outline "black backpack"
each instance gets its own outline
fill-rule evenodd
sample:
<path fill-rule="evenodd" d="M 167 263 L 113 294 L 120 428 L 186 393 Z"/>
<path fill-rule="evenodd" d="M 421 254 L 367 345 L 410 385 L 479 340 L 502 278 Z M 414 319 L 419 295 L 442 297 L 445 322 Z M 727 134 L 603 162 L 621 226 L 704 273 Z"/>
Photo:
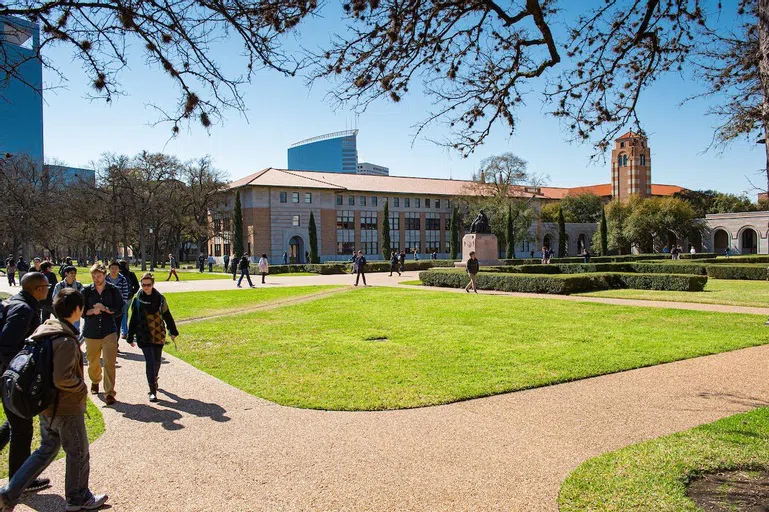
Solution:
<path fill-rule="evenodd" d="M 53 380 L 53 337 L 47 337 L 39 340 L 27 339 L 23 348 L 11 361 L 8 367 L 2 376 L 2 401 L 5 408 L 20 417 L 30 419 L 35 417 L 48 408 L 50 404 L 57 402 L 58 391 L 55 387 Z"/>

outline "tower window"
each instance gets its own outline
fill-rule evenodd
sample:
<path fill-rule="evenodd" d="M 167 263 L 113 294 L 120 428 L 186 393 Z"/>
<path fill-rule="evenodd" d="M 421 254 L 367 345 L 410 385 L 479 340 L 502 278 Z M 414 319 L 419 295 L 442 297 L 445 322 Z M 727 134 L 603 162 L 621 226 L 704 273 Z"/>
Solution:
<path fill-rule="evenodd" d="M 622 166 L 627 166 L 628 164 L 628 158 L 626 154 L 622 156 L 623 162 Z"/>
<path fill-rule="evenodd" d="M 645 166 L 646 164 L 646 158 L 644 154 L 640 155 L 640 164 L 641 166 Z"/>
<path fill-rule="evenodd" d="M 625 143 L 624 142 L 620 142 L 620 148 L 624 148 L 625 147 Z"/>

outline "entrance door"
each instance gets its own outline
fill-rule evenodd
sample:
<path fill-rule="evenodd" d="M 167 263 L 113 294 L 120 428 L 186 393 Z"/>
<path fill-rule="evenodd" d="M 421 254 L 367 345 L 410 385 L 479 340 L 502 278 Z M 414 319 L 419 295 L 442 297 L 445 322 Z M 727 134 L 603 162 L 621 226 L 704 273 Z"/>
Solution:
<path fill-rule="evenodd" d="M 289 245 L 289 263 L 294 264 L 298 264 L 303 262 L 301 260 L 303 256 L 303 242 L 300 236 L 295 236 L 290 239 Z"/>
<path fill-rule="evenodd" d="M 741 239 L 742 245 L 741 250 L 742 254 L 756 254 L 758 249 L 757 238 L 757 233 L 752 229 L 748 228 L 743 231 Z"/>

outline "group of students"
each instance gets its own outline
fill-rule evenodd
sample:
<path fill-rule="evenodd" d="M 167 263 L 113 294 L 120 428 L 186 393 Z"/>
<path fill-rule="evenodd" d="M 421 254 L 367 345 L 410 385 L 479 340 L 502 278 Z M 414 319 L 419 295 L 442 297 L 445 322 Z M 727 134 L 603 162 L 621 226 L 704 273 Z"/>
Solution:
<path fill-rule="evenodd" d="M 0 491 L 0 511 L 11 511 L 23 493 L 48 488 L 51 480 L 39 477 L 63 447 L 66 457 L 66 511 L 97 510 L 107 501 L 107 494 L 95 495 L 89 489 L 89 448 L 84 419 L 88 389 L 84 377 L 85 360 L 80 345 L 85 344 L 92 394 L 98 394 L 100 386 L 104 382 L 104 402 L 108 405 L 116 404 L 115 373 L 119 336 L 133 346 L 138 345 L 144 354 L 149 401 L 157 402 L 158 380 L 163 348 L 168 334 L 175 341 L 178 331 L 165 299 L 154 287 L 154 274 L 146 273 L 139 279 L 121 274 L 122 262 L 111 261 L 108 269 L 98 262 L 90 268 L 93 284 L 83 286 L 77 279 L 77 268 L 70 264 L 61 268 L 62 280 L 57 283 L 49 262 L 42 262 L 37 270 L 26 272 L 20 279 L 21 291 L 2 304 L 3 319 L 0 332 L 0 372 L 4 372 L 27 342 L 50 341 L 53 351 L 53 382 L 56 392 L 54 401 L 39 417 L 42 441 L 39 449 L 31 453 L 33 419 L 17 416 L 3 403 L 7 420 L 0 428 L 0 449 L 9 444 L 9 481 Z"/>
<path fill-rule="evenodd" d="M 250 276 L 250 267 L 251 263 L 249 253 L 244 253 L 239 259 L 236 254 L 231 260 L 227 254 L 224 259 L 225 270 L 231 272 L 233 281 L 237 280 L 237 287 L 240 288 L 244 276 L 247 280 L 251 288 L 255 287 Z M 266 254 L 262 254 L 257 264 L 261 278 L 261 283 L 265 285 L 265 279 L 269 272 L 269 262 Z M 240 277 L 236 278 L 239 271 Z"/>

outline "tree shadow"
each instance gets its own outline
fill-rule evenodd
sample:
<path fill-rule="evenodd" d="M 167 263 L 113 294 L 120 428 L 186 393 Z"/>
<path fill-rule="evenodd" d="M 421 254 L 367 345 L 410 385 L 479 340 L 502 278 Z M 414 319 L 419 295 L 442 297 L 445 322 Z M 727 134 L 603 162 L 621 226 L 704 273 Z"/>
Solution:
<path fill-rule="evenodd" d="M 164 429 L 172 431 L 183 429 L 183 425 L 176 422 L 183 417 L 179 412 L 171 410 L 157 408 L 143 404 L 130 404 L 118 401 L 110 407 L 120 413 L 128 419 L 145 423 L 159 423 Z"/>
<path fill-rule="evenodd" d="M 221 406 L 217 404 L 204 402 L 196 399 L 188 399 L 182 398 L 172 392 L 161 389 L 157 392 L 163 394 L 170 398 L 173 402 L 161 399 L 159 396 L 158 404 L 163 406 L 190 414 L 199 417 L 207 417 L 217 422 L 226 422 L 232 419 L 226 415 L 227 411 Z"/>
<path fill-rule="evenodd" d="M 769 406 L 769 401 L 758 397 L 739 395 L 731 393 L 724 393 L 702 392 L 698 394 L 698 397 L 706 399 L 719 399 L 731 403 L 754 408 Z"/>

